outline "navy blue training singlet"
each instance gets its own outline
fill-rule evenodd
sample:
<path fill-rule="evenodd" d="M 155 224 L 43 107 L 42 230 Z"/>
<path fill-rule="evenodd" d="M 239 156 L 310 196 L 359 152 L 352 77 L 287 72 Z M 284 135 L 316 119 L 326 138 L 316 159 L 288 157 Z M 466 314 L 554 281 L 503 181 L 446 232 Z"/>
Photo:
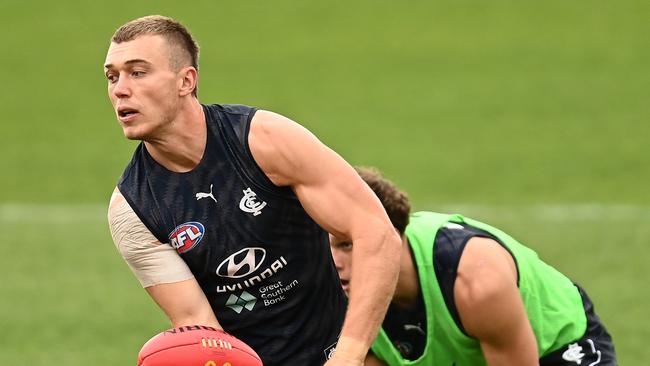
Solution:
<path fill-rule="evenodd" d="M 151 157 L 142 142 L 138 147 L 117 186 L 141 220 L 161 242 L 171 244 L 188 265 L 207 297 L 220 323 L 226 331 L 242 340 L 258 352 L 265 365 L 322 365 L 335 345 L 343 323 L 346 301 L 330 252 L 327 233 L 309 217 L 290 187 L 276 187 L 256 164 L 248 146 L 248 133 L 255 108 L 238 105 L 204 105 L 207 129 L 207 141 L 203 158 L 193 170 L 183 173 L 170 172 Z"/>

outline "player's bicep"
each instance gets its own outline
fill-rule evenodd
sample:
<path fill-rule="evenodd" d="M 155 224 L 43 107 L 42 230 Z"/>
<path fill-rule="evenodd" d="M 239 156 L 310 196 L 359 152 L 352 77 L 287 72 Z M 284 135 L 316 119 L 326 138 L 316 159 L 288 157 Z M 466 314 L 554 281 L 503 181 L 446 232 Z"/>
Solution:
<path fill-rule="evenodd" d="M 127 263 L 143 287 L 148 287 L 160 284 L 178 282 L 194 278 L 186 264 L 169 244 L 160 243 L 141 221 L 116 188 L 109 205 L 108 218 L 111 235 L 118 251 Z"/>
<path fill-rule="evenodd" d="M 332 155 L 322 154 L 319 165 L 304 170 L 302 179 L 292 187 L 309 215 L 324 228 L 329 232 L 338 237 L 351 239 L 366 230 L 376 230 L 387 222 L 387 217 L 379 201 L 367 185 L 363 182 L 354 169 L 341 158 L 332 151 Z M 313 172 L 306 172 L 313 169 Z"/>
<path fill-rule="evenodd" d="M 490 366 L 501 365 L 538 365 L 538 356 L 536 340 L 528 319 L 517 285 L 517 272 L 515 263 L 508 251 L 491 239 L 475 237 L 470 239 L 462 255 L 458 268 L 458 274 L 454 287 L 455 302 L 463 325 L 468 334 L 478 339 L 484 355 Z"/>
<path fill-rule="evenodd" d="M 340 156 L 321 142 L 310 132 L 296 123 L 284 117 L 270 112 L 260 111 L 255 115 L 249 136 L 249 144 L 256 162 L 273 182 L 278 185 L 291 186 L 308 214 L 326 230 L 338 237 L 349 239 L 351 228 L 364 226 L 368 231 L 376 227 L 381 227 L 389 221 L 378 199 L 350 165 Z"/>

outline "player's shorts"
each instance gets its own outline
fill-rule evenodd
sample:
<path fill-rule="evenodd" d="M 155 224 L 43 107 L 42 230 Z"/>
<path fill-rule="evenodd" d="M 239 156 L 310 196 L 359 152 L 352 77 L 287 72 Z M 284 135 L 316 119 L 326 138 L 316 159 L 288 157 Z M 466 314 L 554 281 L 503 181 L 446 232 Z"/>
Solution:
<path fill-rule="evenodd" d="M 585 292 L 580 286 L 576 285 L 581 295 L 587 318 L 587 328 L 583 337 L 545 356 L 540 359 L 540 366 L 617 366 L 615 351 L 613 342 L 611 337 L 602 323 L 599 317 L 595 314 L 593 304 Z"/>

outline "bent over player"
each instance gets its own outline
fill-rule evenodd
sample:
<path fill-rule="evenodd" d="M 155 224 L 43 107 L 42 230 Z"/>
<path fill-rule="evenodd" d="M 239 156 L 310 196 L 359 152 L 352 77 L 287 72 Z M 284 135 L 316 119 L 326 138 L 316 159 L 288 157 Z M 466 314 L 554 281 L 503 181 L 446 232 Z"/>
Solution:
<path fill-rule="evenodd" d="M 300 125 L 281 115 L 241 105 L 202 105 L 197 98 L 198 66 L 198 46 L 185 27 L 168 17 L 148 16 L 124 24 L 113 35 L 104 66 L 110 100 L 126 138 L 141 141 L 114 191 L 109 208 L 109 223 L 115 244 L 149 294 L 169 317 L 173 326 L 199 324 L 220 327 L 250 345 L 268 365 L 360 365 L 378 329 L 396 283 L 400 240 L 376 197 L 358 176 L 352 167 Z M 327 230 L 357 243 L 355 281 L 366 283 L 362 290 L 349 298 L 348 308 L 329 249 Z"/>
<path fill-rule="evenodd" d="M 594 311 L 592 303 L 583 290 L 557 271 L 540 260 L 535 253 L 502 231 L 483 223 L 458 215 L 448 215 L 431 212 L 418 212 L 411 215 L 408 197 L 374 170 L 359 169 L 359 173 L 377 195 L 384 206 L 396 230 L 401 234 L 403 243 L 400 272 L 397 287 L 379 335 L 372 347 L 365 365 L 443 365 L 472 366 L 476 365 L 505 366 L 519 365 L 568 366 L 617 365 L 612 339 Z M 357 256 L 350 257 L 357 250 L 350 240 L 331 237 L 332 251 L 344 288 L 352 295 L 364 284 L 354 280 Z"/>

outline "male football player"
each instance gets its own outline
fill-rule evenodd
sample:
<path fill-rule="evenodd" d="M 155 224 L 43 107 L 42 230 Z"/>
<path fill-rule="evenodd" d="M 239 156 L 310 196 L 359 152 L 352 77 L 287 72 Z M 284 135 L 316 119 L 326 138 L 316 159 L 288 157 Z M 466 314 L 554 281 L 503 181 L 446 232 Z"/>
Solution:
<path fill-rule="evenodd" d="M 254 348 L 266 365 L 361 365 L 379 327 L 396 282 L 400 241 L 378 199 L 344 160 L 297 123 L 279 114 L 242 105 L 201 104 L 197 96 L 198 70 L 198 46 L 186 28 L 175 20 L 160 16 L 148 16 L 125 23 L 113 34 L 104 65 L 109 97 L 126 138 L 141 141 L 115 189 L 109 208 L 109 223 L 115 244 L 147 291 L 176 326 L 198 324 L 221 327 Z M 327 230 L 357 243 L 355 278 L 360 290 L 346 302 L 329 249 Z"/>
<path fill-rule="evenodd" d="M 374 170 L 359 168 L 359 173 L 380 199 L 403 243 L 398 284 L 381 329 L 366 362 L 367 366 L 382 365 L 507 366 L 517 365 L 570 366 L 617 365 L 612 339 L 594 311 L 591 301 L 580 287 L 538 258 L 536 254 L 499 229 L 459 215 L 449 215 L 430 212 L 417 212 L 411 215 L 408 196 Z M 353 297 L 363 283 L 354 280 L 355 273 L 351 270 L 356 264 L 356 242 L 331 236 L 331 247 L 344 289 Z"/>

